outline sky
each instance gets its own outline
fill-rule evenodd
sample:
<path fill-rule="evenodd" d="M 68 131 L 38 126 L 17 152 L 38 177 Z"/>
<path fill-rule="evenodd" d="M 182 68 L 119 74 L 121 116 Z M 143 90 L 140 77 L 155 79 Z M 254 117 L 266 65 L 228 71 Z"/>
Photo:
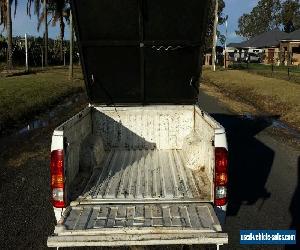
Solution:
<path fill-rule="evenodd" d="M 38 33 L 37 28 L 37 24 L 38 22 L 37 17 L 34 13 L 34 6 L 32 6 L 31 15 L 31 19 L 27 14 L 27 0 L 19 0 L 18 3 L 16 16 L 14 18 L 14 4 L 13 2 L 12 8 L 12 12 L 13 32 L 13 36 L 18 36 L 16 35 L 24 36 L 26 32 L 29 36 L 40 36 L 42 37 L 44 33 L 44 27 L 42 24 Z M 59 24 L 57 24 L 54 28 L 51 23 L 49 26 L 49 37 L 54 39 L 59 37 Z M 66 26 L 65 35 L 65 39 L 69 39 L 70 35 L 69 34 L 69 28 L 67 24 Z M 3 30 L 3 25 L 1 25 L 0 28 L 0 32 L 5 36 L 6 36 L 6 32 L 7 31 Z"/>
<path fill-rule="evenodd" d="M 243 40 L 243 38 L 239 37 L 234 33 L 237 28 L 238 18 L 244 13 L 250 12 L 255 5 L 257 4 L 258 0 L 225 0 L 226 8 L 225 6 L 224 15 L 229 15 L 228 24 L 228 30 L 227 43 L 234 42 L 239 42 Z M 15 18 L 13 16 L 13 36 L 19 35 L 24 36 L 25 32 L 29 35 L 38 36 L 43 36 L 44 30 L 43 24 L 41 27 L 39 32 L 37 32 L 37 18 L 34 14 L 32 9 L 32 15 L 31 19 L 27 14 L 26 7 L 27 0 L 18 1 L 17 14 Z M 49 26 L 49 38 L 59 38 L 59 25 L 56 27 Z M 69 39 L 69 28 L 66 24 L 65 39 Z M 225 35 L 225 25 L 219 26 L 219 29 Z M 0 26 L 0 32 L 6 35 L 4 30 L 3 32 L 3 25 L 2 28 Z M 14 6 L 12 9 L 12 14 L 14 11 Z"/>
<path fill-rule="evenodd" d="M 244 13 L 248 13 L 257 5 L 258 1 L 259 0 L 224 0 L 225 4 L 225 8 L 223 12 L 225 16 L 228 15 L 228 22 L 227 43 L 234 42 L 240 42 L 244 40 L 246 40 L 245 39 L 236 35 L 235 32 L 237 30 L 238 26 L 238 21 L 239 17 L 243 15 Z M 219 27 L 220 32 L 225 35 L 225 25 L 223 25 Z"/>

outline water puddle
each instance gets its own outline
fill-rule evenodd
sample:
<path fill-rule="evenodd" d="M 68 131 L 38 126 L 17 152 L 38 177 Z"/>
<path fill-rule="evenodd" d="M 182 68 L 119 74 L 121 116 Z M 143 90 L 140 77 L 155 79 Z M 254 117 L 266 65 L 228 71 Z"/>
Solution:
<path fill-rule="evenodd" d="M 51 120 L 57 116 L 57 114 L 67 107 L 68 107 L 77 102 L 84 97 L 84 94 L 77 94 L 73 96 L 66 98 L 64 102 L 58 105 L 54 108 L 45 112 L 45 118 L 41 119 L 38 119 L 30 121 L 26 126 L 19 130 L 18 130 L 17 134 L 19 135 L 23 135 L 28 133 L 36 129 L 44 128 L 48 126 Z"/>
<path fill-rule="evenodd" d="M 25 127 L 19 130 L 17 134 L 25 134 L 32 130 L 36 129 L 41 128 L 47 127 L 49 123 L 49 121 L 45 120 L 35 120 L 30 123 Z"/>
<path fill-rule="evenodd" d="M 283 122 L 270 116 L 256 116 L 249 114 L 245 114 L 244 117 L 246 119 L 255 121 L 256 120 L 262 120 L 270 124 L 271 127 L 283 130 L 285 131 L 300 141 L 300 131 L 290 127 L 290 126 Z"/>

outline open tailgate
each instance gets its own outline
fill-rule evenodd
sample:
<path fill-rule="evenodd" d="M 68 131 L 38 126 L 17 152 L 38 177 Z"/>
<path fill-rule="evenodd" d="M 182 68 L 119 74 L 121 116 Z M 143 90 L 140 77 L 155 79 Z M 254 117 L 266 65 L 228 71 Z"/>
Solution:
<path fill-rule="evenodd" d="M 166 203 L 154 204 L 109 204 L 69 207 L 65 212 L 62 219 L 55 229 L 54 235 L 48 238 L 47 246 L 52 247 L 96 246 L 113 246 L 166 245 L 183 244 L 187 245 L 200 244 L 213 244 L 220 245 L 228 243 L 228 234 L 220 232 L 222 230 L 211 204 L 193 202 L 195 203 L 184 203 L 170 204 Z"/>

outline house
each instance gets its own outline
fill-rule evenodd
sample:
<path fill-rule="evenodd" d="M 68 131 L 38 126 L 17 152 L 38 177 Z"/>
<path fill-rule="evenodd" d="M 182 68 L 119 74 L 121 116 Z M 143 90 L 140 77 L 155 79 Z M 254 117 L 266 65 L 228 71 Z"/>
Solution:
<path fill-rule="evenodd" d="M 234 52 L 234 58 L 240 60 L 245 60 L 248 54 L 254 53 L 260 55 L 261 59 L 261 62 L 265 64 L 280 63 L 280 46 L 281 40 L 287 37 L 287 33 L 283 32 L 278 29 L 276 29 L 263 33 L 248 40 L 240 43 L 234 43 L 228 44 L 228 50 L 229 58 L 231 58 Z"/>
<path fill-rule="evenodd" d="M 280 62 L 280 44 L 282 39 L 286 38 L 287 35 L 288 34 L 278 29 L 275 29 L 261 34 L 252 38 L 247 41 L 241 43 L 240 46 L 246 49 L 248 49 L 248 52 L 255 52 L 256 49 L 258 51 L 256 52 L 261 54 L 262 63 L 267 64 L 272 64 L 274 63 L 279 64 Z"/>
<path fill-rule="evenodd" d="M 229 61 L 236 61 L 242 56 L 240 55 L 244 55 L 244 51 L 245 52 L 240 46 L 241 43 L 229 43 L 226 48 L 227 57 Z"/>
<path fill-rule="evenodd" d="M 300 65 L 300 29 L 289 34 L 283 39 L 282 39 L 280 44 L 281 58 L 281 62 L 285 65 Z"/>

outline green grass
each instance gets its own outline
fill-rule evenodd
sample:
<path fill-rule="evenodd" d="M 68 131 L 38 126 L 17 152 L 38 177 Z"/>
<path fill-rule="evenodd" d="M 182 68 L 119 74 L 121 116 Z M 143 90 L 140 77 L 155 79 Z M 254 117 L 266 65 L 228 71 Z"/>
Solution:
<path fill-rule="evenodd" d="M 24 119 L 29 119 L 34 114 L 43 110 L 45 110 L 65 97 L 69 95 L 83 90 L 83 82 L 81 72 L 78 67 L 75 69 L 74 80 L 73 82 L 68 80 L 68 72 L 67 68 L 51 68 L 44 71 L 27 75 L 8 77 L 0 77 L 0 124 L 4 125 Z"/>
<path fill-rule="evenodd" d="M 288 68 L 289 67 L 280 65 L 281 66 L 273 66 L 273 72 L 272 69 L 272 65 L 267 65 L 261 64 L 251 63 L 247 65 L 246 63 L 243 63 L 239 64 L 231 65 L 230 68 L 240 70 L 244 70 L 250 72 L 248 73 L 252 73 L 264 76 L 278 79 L 287 80 L 292 81 L 290 82 L 300 83 L 300 66 L 290 66 L 289 69 L 289 75 L 288 72 Z"/>
<path fill-rule="evenodd" d="M 204 81 L 212 83 L 224 91 L 243 99 L 248 103 L 250 103 L 257 108 L 263 111 L 281 116 L 281 119 L 300 129 L 300 85 L 289 81 L 279 79 L 271 78 L 249 73 L 239 70 L 220 70 L 213 72 L 208 69 L 204 69 L 203 76 Z"/>

